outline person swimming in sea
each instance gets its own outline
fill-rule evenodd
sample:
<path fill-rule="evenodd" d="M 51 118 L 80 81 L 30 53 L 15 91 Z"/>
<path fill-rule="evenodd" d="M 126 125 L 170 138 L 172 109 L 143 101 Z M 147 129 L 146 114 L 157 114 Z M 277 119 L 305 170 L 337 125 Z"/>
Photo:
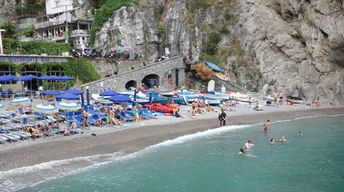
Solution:
<path fill-rule="evenodd" d="M 254 145 L 254 144 L 251 140 L 247 140 L 247 142 L 245 142 L 244 147 L 247 151 L 248 150 L 251 149 Z"/>
<path fill-rule="evenodd" d="M 242 147 L 241 149 L 240 147 L 239 155 L 246 155 L 247 154 Z"/>
<path fill-rule="evenodd" d="M 275 143 L 275 139 L 273 138 L 271 138 L 270 143 L 272 145 L 276 144 Z"/>
<path fill-rule="evenodd" d="M 281 144 L 286 144 L 287 143 L 287 139 L 283 136 L 281 136 L 280 141 Z"/>
<path fill-rule="evenodd" d="M 297 130 L 297 135 L 301 137 L 303 136 L 303 134 L 301 130 L 299 130 L 298 132 Z"/>

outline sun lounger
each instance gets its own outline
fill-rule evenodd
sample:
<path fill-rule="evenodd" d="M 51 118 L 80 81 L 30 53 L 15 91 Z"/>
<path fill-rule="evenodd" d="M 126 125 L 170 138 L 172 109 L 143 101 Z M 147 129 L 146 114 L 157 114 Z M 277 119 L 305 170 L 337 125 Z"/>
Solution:
<path fill-rule="evenodd" d="M 10 131 L 18 131 L 22 130 L 22 126 L 17 124 L 10 124 L 5 126 L 7 127 L 6 128 Z"/>
<path fill-rule="evenodd" d="M 129 114 L 123 111 L 121 111 L 120 115 L 123 120 L 126 121 L 134 121 L 134 116 L 133 115 L 129 115 Z"/>
<path fill-rule="evenodd" d="M 88 124 L 95 125 L 96 124 L 96 120 L 92 117 L 88 117 L 87 120 Z"/>
<path fill-rule="evenodd" d="M 14 134 L 20 137 L 24 140 L 29 139 L 31 138 L 31 134 L 27 133 L 23 131 L 18 131 L 14 132 Z"/>
<path fill-rule="evenodd" d="M 9 119 L 1 118 L 0 121 L 0 125 L 8 124 L 10 121 Z"/>
<path fill-rule="evenodd" d="M 10 142 L 18 142 L 20 138 L 20 137 L 11 133 L 6 133 L 2 135 L 7 138 Z"/>
<path fill-rule="evenodd" d="M 73 129 L 71 129 L 70 132 L 72 134 L 80 134 L 81 133 L 81 129 L 77 128 Z"/>
<path fill-rule="evenodd" d="M 1 144 L 5 143 L 8 139 L 9 138 L 2 136 L 4 135 L 0 135 L 0 142 Z"/>
<path fill-rule="evenodd" d="M 0 129 L 0 133 L 5 133 L 9 132 L 9 129 L 5 127 L 1 127 Z"/>
<path fill-rule="evenodd" d="M 75 121 L 76 119 L 75 123 L 76 121 L 77 126 L 83 126 L 82 120 L 81 116 L 75 116 Z"/>
<path fill-rule="evenodd" d="M 153 118 L 153 114 L 150 112 L 145 108 L 144 108 L 139 111 L 139 115 L 145 119 Z"/>

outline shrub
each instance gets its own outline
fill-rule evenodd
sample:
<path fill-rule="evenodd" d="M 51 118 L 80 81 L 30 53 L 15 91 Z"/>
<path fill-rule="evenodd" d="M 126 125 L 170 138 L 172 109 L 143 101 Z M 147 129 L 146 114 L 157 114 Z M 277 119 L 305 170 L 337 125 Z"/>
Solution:
<path fill-rule="evenodd" d="M 4 22 L 3 25 L 0 26 L 1 29 L 5 29 L 4 37 L 12 37 L 15 33 L 16 28 L 15 27 L 11 22 L 7 21 L 8 22 Z"/>
<path fill-rule="evenodd" d="M 229 21 L 230 20 L 233 18 L 233 15 L 229 14 L 231 13 L 226 12 L 224 15 L 225 20 Z"/>
<path fill-rule="evenodd" d="M 69 52 L 71 48 L 69 44 L 65 43 L 50 42 L 44 41 L 34 41 L 22 42 L 18 40 L 14 39 L 4 38 L 3 41 L 4 50 L 6 53 L 15 52 L 19 51 L 22 54 L 40 54 L 45 53 L 49 55 L 59 55 L 63 53 L 64 52 Z"/>
<path fill-rule="evenodd" d="M 208 40 L 205 46 L 205 52 L 209 55 L 215 55 L 218 49 L 218 44 L 221 40 L 221 35 L 217 32 L 213 32 L 209 34 Z"/>

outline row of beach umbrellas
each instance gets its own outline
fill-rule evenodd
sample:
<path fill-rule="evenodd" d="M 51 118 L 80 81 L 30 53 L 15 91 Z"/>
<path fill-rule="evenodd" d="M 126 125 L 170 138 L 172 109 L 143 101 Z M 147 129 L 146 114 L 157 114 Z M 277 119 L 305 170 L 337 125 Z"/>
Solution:
<path fill-rule="evenodd" d="M 73 102 L 62 101 L 62 102 L 56 104 L 56 106 L 49 104 L 38 104 L 33 106 L 32 109 L 34 112 L 38 112 L 44 114 L 51 114 L 57 112 L 59 111 L 57 110 L 76 111 L 80 109 L 81 109 L 81 105 L 77 103 Z M 21 105 L 29 103 L 30 103 L 33 101 L 29 98 L 19 98 L 11 101 L 10 104 L 15 105 Z M 6 109 L 6 106 L 1 104 L 0 105 L 0 110 Z"/>
<path fill-rule="evenodd" d="M 49 104 L 38 104 L 33 106 L 32 109 L 35 113 L 36 112 L 44 114 L 51 114 L 59 111 L 60 110 L 72 111 L 76 111 L 80 109 L 81 109 L 81 105 L 78 104 L 73 102 L 61 102 L 56 105 L 56 106 Z"/>
<path fill-rule="evenodd" d="M 67 81 L 74 80 L 74 78 L 70 76 L 54 76 L 56 75 L 48 76 L 43 76 L 39 77 L 34 75 L 27 75 L 19 77 L 18 77 L 14 75 L 3 75 L 5 76 L 0 76 L 0 82 L 5 83 L 3 82 L 20 81 L 25 81 L 23 82 L 31 81 L 35 79 L 39 80 L 62 81 Z"/>

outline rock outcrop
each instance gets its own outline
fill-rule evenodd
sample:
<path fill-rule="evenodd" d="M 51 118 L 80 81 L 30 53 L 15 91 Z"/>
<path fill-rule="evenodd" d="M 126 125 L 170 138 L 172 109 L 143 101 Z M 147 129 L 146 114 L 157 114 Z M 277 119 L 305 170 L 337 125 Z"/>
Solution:
<path fill-rule="evenodd" d="M 305 95 L 306 99 L 311 100 L 318 98 L 323 102 L 335 104 L 344 103 L 344 20 L 343 1 L 327 0 L 296 1 L 292 0 L 246 0 L 242 1 L 238 1 L 240 9 L 239 21 L 242 25 L 242 29 L 244 36 L 241 38 L 243 42 L 253 43 L 260 70 L 267 81 L 275 80 L 275 89 L 282 91 L 287 91 L 291 93 Z"/>
<path fill-rule="evenodd" d="M 4 22 L 8 21 L 12 21 L 16 19 L 17 17 L 15 10 L 16 4 L 16 0 L 0 0 L 0 27 Z"/>

